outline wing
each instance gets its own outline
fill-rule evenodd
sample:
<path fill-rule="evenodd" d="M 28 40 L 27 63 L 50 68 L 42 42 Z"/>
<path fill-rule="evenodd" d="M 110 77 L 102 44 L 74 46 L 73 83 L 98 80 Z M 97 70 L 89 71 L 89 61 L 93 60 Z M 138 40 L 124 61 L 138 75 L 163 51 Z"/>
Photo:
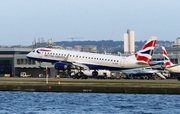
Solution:
<path fill-rule="evenodd" d="M 65 58 L 65 59 L 60 62 L 67 64 L 71 66 L 71 68 L 74 68 L 86 70 L 90 70 L 89 67 L 83 64 L 75 62 L 72 62 L 68 61 L 69 55 L 71 54 L 68 54 Z"/>
<path fill-rule="evenodd" d="M 85 65 L 80 63 L 72 62 L 72 65 L 76 66 L 74 67 L 79 67 L 85 70 L 90 70 L 89 67 Z"/>

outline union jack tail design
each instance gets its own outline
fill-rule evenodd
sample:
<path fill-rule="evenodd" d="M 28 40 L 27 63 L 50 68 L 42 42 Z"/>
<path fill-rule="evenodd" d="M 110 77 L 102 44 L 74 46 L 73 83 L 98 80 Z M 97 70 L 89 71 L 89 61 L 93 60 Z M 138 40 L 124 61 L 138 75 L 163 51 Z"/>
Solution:
<path fill-rule="evenodd" d="M 164 60 L 164 66 L 167 67 L 172 65 L 172 64 L 169 58 L 166 50 L 164 46 L 162 46 L 162 52 Z"/>
<path fill-rule="evenodd" d="M 141 63 L 150 64 L 151 58 L 152 60 L 152 55 L 154 51 L 154 49 L 156 42 L 156 37 L 151 37 L 138 52 L 136 52 L 135 56 L 137 61 Z"/>

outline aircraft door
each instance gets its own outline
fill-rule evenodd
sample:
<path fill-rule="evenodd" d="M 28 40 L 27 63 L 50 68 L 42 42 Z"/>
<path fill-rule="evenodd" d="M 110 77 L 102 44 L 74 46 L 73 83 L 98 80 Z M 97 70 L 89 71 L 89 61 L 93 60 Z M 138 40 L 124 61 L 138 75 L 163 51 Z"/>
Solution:
<path fill-rule="evenodd" d="M 124 58 L 121 58 L 120 62 L 120 66 L 123 67 L 124 67 L 124 63 L 126 58 L 122 57 Z"/>
<path fill-rule="evenodd" d="M 43 54 L 42 52 L 41 52 L 37 55 L 41 58 Z"/>

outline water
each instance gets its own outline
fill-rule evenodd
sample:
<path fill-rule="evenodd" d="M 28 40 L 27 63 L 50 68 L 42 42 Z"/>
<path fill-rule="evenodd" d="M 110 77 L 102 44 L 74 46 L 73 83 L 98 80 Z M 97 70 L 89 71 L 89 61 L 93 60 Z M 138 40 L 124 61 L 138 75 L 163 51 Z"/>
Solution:
<path fill-rule="evenodd" d="M 118 94 L 96 93 L 54 93 L 48 92 L 50 93 L 40 92 L 0 92 L 0 114 L 171 114 L 179 114 L 180 112 L 180 95 L 172 95 L 140 94 Z"/>

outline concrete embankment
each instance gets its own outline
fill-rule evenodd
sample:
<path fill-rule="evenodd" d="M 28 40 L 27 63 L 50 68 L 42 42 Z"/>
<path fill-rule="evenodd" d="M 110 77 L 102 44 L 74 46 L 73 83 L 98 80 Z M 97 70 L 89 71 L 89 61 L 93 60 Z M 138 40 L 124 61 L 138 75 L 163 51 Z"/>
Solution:
<path fill-rule="evenodd" d="M 58 80 L 60 79 L 48 79 L 48 84 L 44 78 L 0 78 L 0 91 L 19 91 L 40 92 L 82 92 L 103 93 L 126 93 L 147 94 L 180 94 L 180 81 L 176 80 L 88 80 L 82 80 L 64 79 Z"/>

